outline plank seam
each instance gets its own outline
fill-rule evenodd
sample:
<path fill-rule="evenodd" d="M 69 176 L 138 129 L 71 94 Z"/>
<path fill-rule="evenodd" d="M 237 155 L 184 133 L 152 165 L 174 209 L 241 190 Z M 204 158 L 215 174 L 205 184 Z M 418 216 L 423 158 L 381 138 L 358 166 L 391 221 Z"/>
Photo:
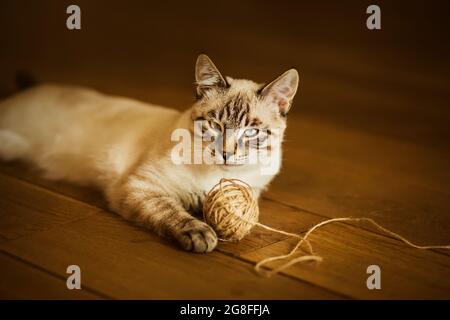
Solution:
<path fill-rule="evenodd" d="M 64 282 L 68 279 L 63 277 L 58 274 L 48 270 L 34 263 L 22 258 L 2 249 L 0 249 L 0 253 L 10 258 L 35 269 L 60 280 Z M 84 284 L 82 289 L 87 291 L 103 299 L 107 299 L 111 300 L 115 298 L 112 297 L 107 295 L 102 292 L 85 285 Z"/>
<path fill-rule="evenodd" d="M 297 206 L 274 199 L 269 196 L 265 195 L 263 199 L 282 205 L 292 209 L 296 211 L 302 211 L 316 216 L 322 218 L 327 219 L 331 219 L 332 217 L 320 214 L 320 213 L 315 212 L 305 209 L 298 207 Z M 363 226 L 360 227 L 360 229 L 370 233 L 375 234 L 382 237 L 398 241 L 398 239 L 380 232 L 373 230 Z M 437 249 L 429 249 L 431 250 L 426 250 L 430 252 L 431 252 L 448 257 L 450 257 L 450 253 L 445 252 Z M 355 227 L 355 225 L 350 223 L 344 222 L 340 222 L 348 226 Z M 274 243 L 277 243 L 285 240 L 281 240 L 276 242 Z"/>

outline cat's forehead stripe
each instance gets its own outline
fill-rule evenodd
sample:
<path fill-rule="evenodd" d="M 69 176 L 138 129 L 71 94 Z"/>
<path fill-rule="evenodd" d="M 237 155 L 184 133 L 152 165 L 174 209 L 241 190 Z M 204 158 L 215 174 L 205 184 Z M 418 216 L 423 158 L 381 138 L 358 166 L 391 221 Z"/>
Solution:
<path fill-rule="evenodd" d="M 246 125 L 248 121 L 246 119 L 249 115 L 250 109 L 250 103 L 249 99 L 240 95 L 238 95 L 231 99 L 220 108 L 217 115 L 217 119 L 226 124 L 230 126 L 241 127 L 245 119 L 245 124 Z"/>

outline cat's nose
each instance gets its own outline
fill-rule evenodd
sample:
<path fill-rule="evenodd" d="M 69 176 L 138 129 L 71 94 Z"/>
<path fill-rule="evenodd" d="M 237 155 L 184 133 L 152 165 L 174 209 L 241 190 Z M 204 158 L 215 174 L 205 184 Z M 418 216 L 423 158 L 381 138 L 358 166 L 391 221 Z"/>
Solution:
<path fill-rule="evenodd" d="M 234 153 L 235 152 L 225 152 L 225 150 L 222 154 L 224 160 L 226 161 L 232 157 Z"/>

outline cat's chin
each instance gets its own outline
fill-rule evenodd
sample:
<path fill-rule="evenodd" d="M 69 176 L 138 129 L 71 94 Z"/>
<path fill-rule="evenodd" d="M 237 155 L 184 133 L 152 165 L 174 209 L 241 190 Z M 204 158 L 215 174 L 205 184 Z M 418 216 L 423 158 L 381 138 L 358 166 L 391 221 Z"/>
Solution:
<path fill-rule="evenodd" d="M 225 170 L 230 170 L 234 169 L 241 168 L 246 165 L 244 164 L 246 163 L 224 163 L 226 164 L 221 164 L 220 167 Z"/>

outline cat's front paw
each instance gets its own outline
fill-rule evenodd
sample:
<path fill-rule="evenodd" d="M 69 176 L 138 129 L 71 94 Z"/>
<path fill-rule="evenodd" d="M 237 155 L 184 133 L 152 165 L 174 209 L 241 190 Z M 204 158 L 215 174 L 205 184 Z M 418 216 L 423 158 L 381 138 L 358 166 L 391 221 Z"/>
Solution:
<path fill-rule="evenodd" d="M 197 219 L 193 219 L 186 223 L 177 234 L 176 239 L 179 243 L 185 250 L 200 253 L 205 253 L 210 252 L 216 247 L 218 240 L 217 236 L 215 232 L 210 226 L 203 222 Z"/>

